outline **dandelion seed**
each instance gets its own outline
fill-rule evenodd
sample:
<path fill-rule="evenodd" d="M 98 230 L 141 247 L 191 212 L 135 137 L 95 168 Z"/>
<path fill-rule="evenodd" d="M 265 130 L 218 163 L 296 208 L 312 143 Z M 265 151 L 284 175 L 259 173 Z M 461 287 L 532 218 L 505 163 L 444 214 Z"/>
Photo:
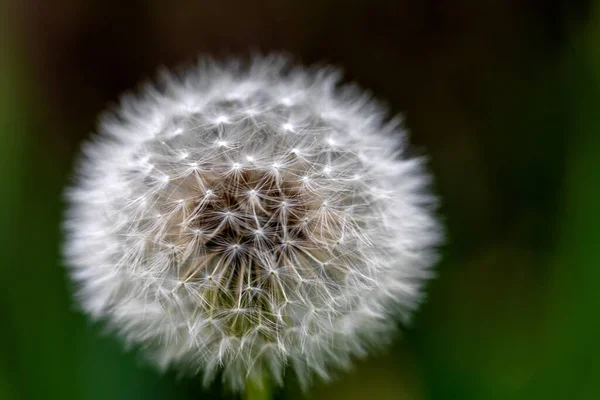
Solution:
<path fill-rule="evenodd" d="M 241 391 L 249 380 L 260 381 L 265 373 L 281 385 L 284 367 L 289 364 L 306 387 L 314 374 L 326 379 L 331 369 L 348 366 L 350 358 L 389 340 L 398 320 L 407 321 L 423 297 L 422 287 L 429 277 L 441 237 L 422 160 L 397 156 L 405 153 L 405 132 L 383 119 L 386 111 L 374 100 L 367 101 L 356 86 L 338 86 L 339 75 L 331 70 L 290 69 L 287 61 L 277 57 L 255 58 L 249 68 L 241 70 L 236 62 L 210 65 L 203 63 L 182 78 L 170 77 L 166 90 L 129 101 L 118 111 L 120 126 L 111 119 L 101 124 L 98 138 L 88 142 L 76 170 L 77 180 L 67 191 L 68 204 L 64 253 L 82 308 L 95 318 L 108 322 L 130 344 L 141 344 L 159 366 L 202 372 L 208 384 L 220 370 L 229 388 Z M 288 134 L 301 125 L 302 135 Z M 190 108 L 190 98 L 203 107 Z"/>
<path fill-rule="evenodd" d="M 229 121 L 228 117 L 224 115 L 221 115 L 217 117 L 215 121 L 217 124 L 221 124 L 228 123 Z"/>

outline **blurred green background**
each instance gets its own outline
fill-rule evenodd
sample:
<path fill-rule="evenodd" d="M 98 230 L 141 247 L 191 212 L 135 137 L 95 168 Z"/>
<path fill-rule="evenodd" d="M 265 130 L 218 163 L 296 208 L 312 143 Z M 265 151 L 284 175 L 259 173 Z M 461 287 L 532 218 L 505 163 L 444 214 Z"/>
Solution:
<path fill-rule="evenodd" d="M 214 1 L 100 0 L 3 0 L 0 13 L 0 399 L 194 399 L 229 398 L 217 382 L 207 390 L 192 378 L 178 379 L 176 373 L 158 374 L 134 351 L 123 351 L 121 343 L 77 312 L 60 258 L 62 191 L 81 142 L 94 130 L 98 113 L 116 102 L 120 93 L 153 76 L 157 65 L 175 66 L 204 53 L 222 55 L 283 49 L 304 62 L 328 61 L 344 68 L 347 79 L 356 81 L 390 104 L 391 111 L 404 113 L 416 152 L 428 154 L 442 203 L 440 212 L 449 235 L 426 303 L 390 349 L 357 361 L 353 372 L 340 373 L 332 384 L 316 384 L 306 396 L 312 399 L 600 399 L 600 117 L 600 1 L 459 0 L 306 0 L 293 3 L 279 0 Z M 274 393 L 280 399 L 304 398 L 292 374 L 288 374 L 285 388 Z"/>

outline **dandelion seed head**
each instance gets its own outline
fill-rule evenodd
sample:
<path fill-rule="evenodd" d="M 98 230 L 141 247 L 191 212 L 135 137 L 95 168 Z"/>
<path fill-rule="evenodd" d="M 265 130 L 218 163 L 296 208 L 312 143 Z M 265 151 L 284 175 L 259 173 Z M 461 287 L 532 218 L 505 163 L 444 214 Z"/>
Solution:
<path fill-rule="evenodd" d="M 115 115 L 104 118 L 97 137 L 86 143 L 76 168 L 77 180 L 67 191 L 66 236 L 64 254 L 83 309 L 93 317 L 107 322 L 129 343 L 142 345 L 160 367 L 174 366 L 202 373 L 207 384 L 220 372 L 231 389 L 240 391 L 249 379 L 259 380 L 267 372 L 279 385 L 288 364 L 306 387 L 314 374 L 326 380 L 334 368 L 347 367 L 352 356 L 359 356 L 390 338 L 398 319 L 407 322 L 423 296 L 423 284 L 430 278 L 441 230 L 433 215 L 435 200 L 427 188 L 430 180 L 421 159 L 405 157 L 405 132 L 394 122 L 386 121 L 384 108 L 353 85 L 339 85 L 339 73 L 332 69 L 292 68 L 287 60 L 275 56 L 256 58 L 248 65 L 203 61 L 182 76 L 165 76 L 164 90 L 151 90 L 137 98 L 125 98 Z"/>

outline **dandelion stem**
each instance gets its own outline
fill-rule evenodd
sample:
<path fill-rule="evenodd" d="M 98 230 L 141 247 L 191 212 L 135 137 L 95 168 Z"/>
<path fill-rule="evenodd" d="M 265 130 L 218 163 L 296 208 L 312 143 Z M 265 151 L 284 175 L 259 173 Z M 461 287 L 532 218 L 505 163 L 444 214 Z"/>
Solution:
<path fill-rule="evenodd" d="M 265 376 L 264 378 L 258 381 L 252 380 L 248 380 L 244 396 L 244 400 L 271 400 L 271 393 L 268 380 Z"/>

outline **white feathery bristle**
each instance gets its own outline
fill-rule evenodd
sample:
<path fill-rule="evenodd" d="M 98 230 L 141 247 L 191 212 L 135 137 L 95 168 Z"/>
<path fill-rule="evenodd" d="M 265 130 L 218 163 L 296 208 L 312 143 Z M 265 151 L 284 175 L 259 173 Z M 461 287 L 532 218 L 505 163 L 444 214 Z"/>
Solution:
<path fill-rule="evenodd" d="M 203 374 L 207 385 L 219 371 L 231 390 L 242 390 L 249 379 L 259 382 L 266 372 L 280 385 L 285 367 L 291 366 L 305 387 L 315 374 L 326 380 L 334 367 L 348 367 L 352 356 L 359 356 L 390 338 L 398 319 L 406 321 L 423 298 L 422 287 L 430 275 L 441 233 L 433 214 L 435 199 L 428 191 L 429 178 L 420 159 L 404 157 L 406 136 L 397 119 L 387 120 L 385 109 L 355 86 L 340 84 L 337 70 L 294 67 L 283 57 L 255 57 L 251 63 L 202 61 L 182 75 L 163 74 L 160 90 L 149 86 L 142 95 L 125 97 L 118 111 L 103 119 L 98 135 L 86 144 L 76 169 L 77 180 L 67 191 L 68 203 L 64 252 L 83 309 L 97 319 L 104 320 L 131 344 L 141 344 L 162 369 L 173 365 Z"/>

